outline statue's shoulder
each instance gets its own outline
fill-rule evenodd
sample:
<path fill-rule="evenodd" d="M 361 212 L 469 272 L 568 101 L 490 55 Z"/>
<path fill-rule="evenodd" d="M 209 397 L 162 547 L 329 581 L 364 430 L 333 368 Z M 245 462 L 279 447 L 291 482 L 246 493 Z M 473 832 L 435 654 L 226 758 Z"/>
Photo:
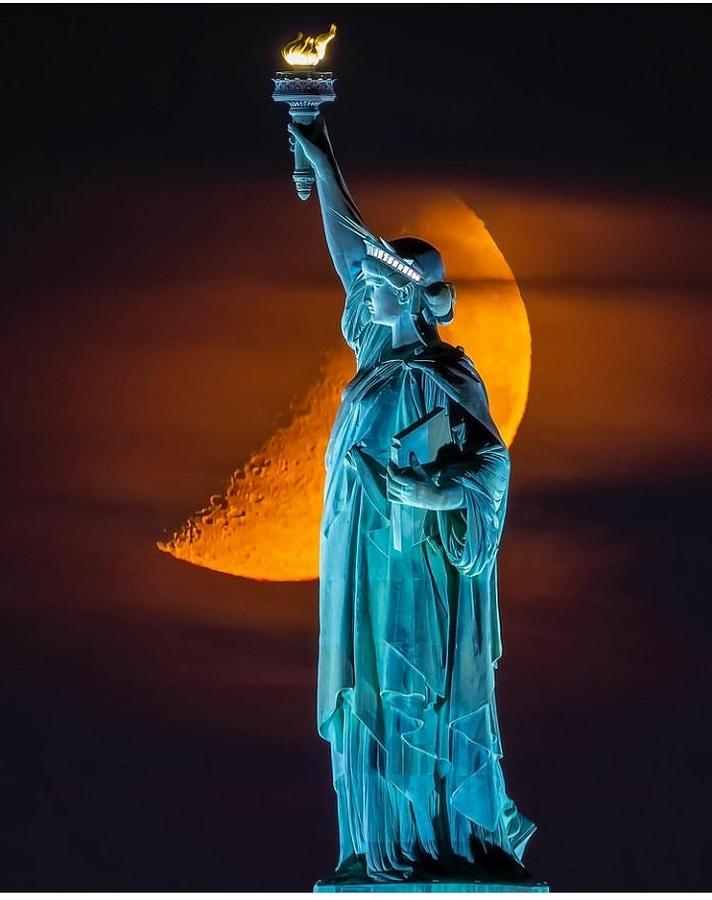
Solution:
<path fill-rule="evenodd" d="M 483 381 L 473 363 L 462 347 L 450 345 L 446 342 L 440 342 L 423 349 L 419 355 L 421 370 L 424 376 L 430 378 L 449 398 L 453 402 L 462 408 L 471 418 L 480 423 L 497 443 L 504 445 L 490 413 L 487 392 Z"/>
<path fill-rule="evenodd" d="M 436 374 L 443 378 L 455 378 L 459 380 L 471 378 L 481 384 L 482 380 L 473 362 L 461 346 L 454 346 L 444 341 L 439 342 L 423 348 L 418 355 L 418 360 L 422 365 L 425 371 L 431 370 L 431 374 Z"/>

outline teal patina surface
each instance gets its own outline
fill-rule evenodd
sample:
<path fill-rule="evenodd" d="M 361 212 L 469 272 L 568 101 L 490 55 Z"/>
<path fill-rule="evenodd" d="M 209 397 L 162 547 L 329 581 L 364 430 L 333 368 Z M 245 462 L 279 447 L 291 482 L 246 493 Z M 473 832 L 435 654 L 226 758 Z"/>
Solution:
<path fill-rule="evenodd" d="M 497 554 L 506 514 L 510 466 L 509 453 L 490 415 L 485 387 L 466 352 L 440 340 L 437 325 L 452 320 L 455 297 L 438 250 L 414 237 L 385 242 L 368 231 L 340 176 L 321 118 L 310 128 L 290 126 L 290 131 L 314 169 L 328 247 L 346 293 L 341 330 L 356 359 L 356 374 L 345 388 L 327 451 L 320 557 L 320 628 L 318 685 L 318 731 L 330 743 L 339 822 L 340 858 L 335 877 L 318 885 L 319 890 L 485 891 L 502 881 L 501 889 L 546 890 L 529 878 L 520 860 L 535 827 L 508 797 L 501 765 L 502 751 L 495 698 L 495 669 L 502 652 L 497 593 Z M 433 432 L 435 421 L 448 424 L 447 438 Z M 396 451 L 410 446 L 417 449 L 404 461 Z"/>

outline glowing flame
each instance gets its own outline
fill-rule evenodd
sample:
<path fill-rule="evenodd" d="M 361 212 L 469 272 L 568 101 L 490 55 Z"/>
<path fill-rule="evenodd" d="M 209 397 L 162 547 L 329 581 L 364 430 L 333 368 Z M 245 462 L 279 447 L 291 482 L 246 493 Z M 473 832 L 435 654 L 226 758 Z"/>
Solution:
<path fill-rule="evenodd" d="M 288 64 L 294 66 L 313 66 L 325 58 L 327 45 L 336 36 L 336 25 L 332 24 L 328 32 L 320 34 L 315 37 L 306 37 L 300 32 L 297 38 L 284 46 L 281 52 L 283 57 Z"/>

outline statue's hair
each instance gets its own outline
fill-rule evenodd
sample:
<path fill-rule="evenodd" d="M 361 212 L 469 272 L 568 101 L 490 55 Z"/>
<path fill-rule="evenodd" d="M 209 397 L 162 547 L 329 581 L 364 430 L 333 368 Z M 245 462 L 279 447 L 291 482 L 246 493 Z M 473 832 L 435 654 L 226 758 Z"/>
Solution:
<path fill-rule="evenodd" d="M 456 295 L 454 285 L 449 282 L 439 281 L 419 289 L 424 293 L 424 303 L 422 307 L 423 314 L 427 317 L 429 315 L 433 317 L 434 321 L 440 324 L 448 324 L 453 320 Z"/>

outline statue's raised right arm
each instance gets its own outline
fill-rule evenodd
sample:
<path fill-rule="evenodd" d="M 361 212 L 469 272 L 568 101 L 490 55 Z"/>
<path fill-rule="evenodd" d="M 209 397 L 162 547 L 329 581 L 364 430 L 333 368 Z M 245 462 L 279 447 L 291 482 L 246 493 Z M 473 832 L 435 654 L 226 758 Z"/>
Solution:
<path fill-rule="evenodd" d="M 361 270 L 360 264 L 364 254 L 363 240 L 343 223 L 339 216 L 344 216 L 363 224 L 361 215 L 349 193 L 335 159 L 324 121 L 321 115 L 309 126 L 289 124 L 288 129 L 294 140 L 299 142 L 314 171 L 327 245 L 336 271 L 346 290 L 350 289 L 352 283 Z"/>

